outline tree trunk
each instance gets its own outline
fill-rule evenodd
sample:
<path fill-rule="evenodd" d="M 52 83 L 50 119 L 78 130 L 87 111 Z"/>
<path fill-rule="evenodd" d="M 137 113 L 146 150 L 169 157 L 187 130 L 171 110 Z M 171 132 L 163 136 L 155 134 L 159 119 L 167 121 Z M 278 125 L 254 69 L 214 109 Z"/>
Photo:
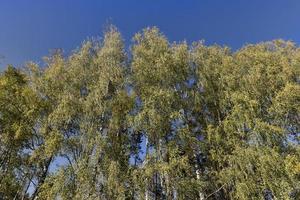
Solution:
<path fill-rule="evenodd" d="M 37 198 L 39 191 L 40 193 L 40 188 L 44 183 L 48 173 L 50 165 L 52 161 L 52 157 L 53 159 L 52 155 L 50 158 L 46 160 L 45 165 L 44 164 L 43 169 L 41 174 L 38 178 L 39 180 L 34 192 L 31 197 L 32 200 L 35 200 Z"/>

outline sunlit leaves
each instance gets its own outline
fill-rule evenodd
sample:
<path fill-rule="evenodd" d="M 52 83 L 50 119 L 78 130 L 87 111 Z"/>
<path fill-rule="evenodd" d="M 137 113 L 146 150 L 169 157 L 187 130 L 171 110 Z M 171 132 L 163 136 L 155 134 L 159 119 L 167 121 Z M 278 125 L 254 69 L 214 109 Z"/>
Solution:
<path fill-rule="evenodd" d="M 115 27 L 110 26 L 102 39 L 91 39 L 83 42 L 79 48 L 67 55 L 61 50 L 53 51 L 49 56 L 44 58 L 44 66 L 29 63 L 24 71 L 9 67 L 0 77 L 0 193 L 5 199 L 22 198 L 57 199 L 151 199 L 265 199 L 272 197 L 278 199 L 299 198 L 300 164 L 299 136 L 300 105 L 300 89 L 299 85 L 300 63 L 300 49 L 290 41 L 277 40 L 246 46 L 234 52 L 227 47 L 215 45 L 207 46 L 201 41 L 190 45 L 186 42 L 172 43 L 156 28 L 147 28 L 136 34 L 133 39 L 133 44 L 127 53 L 121 35 Z M 30 196 L 28 187 L 34 191 Z"/>

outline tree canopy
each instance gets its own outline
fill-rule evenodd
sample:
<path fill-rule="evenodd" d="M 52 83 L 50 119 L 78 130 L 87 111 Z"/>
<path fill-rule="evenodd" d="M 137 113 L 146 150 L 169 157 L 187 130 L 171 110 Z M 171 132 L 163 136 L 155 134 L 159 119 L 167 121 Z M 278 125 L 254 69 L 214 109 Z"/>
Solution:
<path fill-rule="evenodd" d="M 277 40 L 247 45 L 238 50 L 234 51 L 227 47 L 215 45 L 206 46 L 203 41 L 195 42 L 191 45 L 184 42 L 170 42 L 156 27 L 144 29 L 134 36 L 130 50 L 126 52 L 122 36 L 112 25 L 105 33 L 102 40 L 91 39 L 82 43 L 81 47 L 66 55 L 60 50 L 53 51 L 41 64 L 30 62 L 22 69 L 9 66 L 0 75 L 0 199 L 63 200 L 149 200 L 198 199 L 227 200 L 236 199 L 243 200 L 300 199 L 300 48 L 290 41 Z"/>

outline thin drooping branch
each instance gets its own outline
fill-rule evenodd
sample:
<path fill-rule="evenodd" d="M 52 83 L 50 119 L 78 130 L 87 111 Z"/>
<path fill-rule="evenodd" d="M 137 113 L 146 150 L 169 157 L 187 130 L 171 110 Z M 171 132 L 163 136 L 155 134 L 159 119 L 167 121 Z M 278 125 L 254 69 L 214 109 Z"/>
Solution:
<path fill-rule="evenodd" d="M 208 195 L 207 196 L 204 200 L 206 200 L 212 196 L 213 195 L 219 192 L 227 183 L 224 183 L 223 185 L 213 192 Z"/>

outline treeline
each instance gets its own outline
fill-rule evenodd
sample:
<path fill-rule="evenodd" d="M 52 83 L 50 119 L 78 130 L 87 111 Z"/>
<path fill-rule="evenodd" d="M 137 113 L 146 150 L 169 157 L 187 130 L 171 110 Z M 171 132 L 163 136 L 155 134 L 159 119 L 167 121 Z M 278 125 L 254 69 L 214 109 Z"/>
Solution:
<path fill-rule="evenodd" d="M 56 51 L 44 59 L 45 63 L 40 66 L 34 63 L 29 63 L 21 69 L 10 66 L 0 74 L 0 199 L 99 200 L 141 200 L 164 199 L 168 200 L 205 199 L 227 200 L 232 199 L 246 200 L 251 199 L 300 199 L 300 48 L 291 42 L 279 40 L 246 46 L 237 51 L 232 51 L 228 48 L 215 45 L 207 46 L 202 42 L 196 42 L 189 46 L 186 42 L 172 43 L 156 28 L 148 28 L 135 35 L 129 52 L 125 51 L 122 37 L 115 27 L 110 27 L 101 40 L 88 40 L 68 56 L 63 55 L 63 51 Z"/>

